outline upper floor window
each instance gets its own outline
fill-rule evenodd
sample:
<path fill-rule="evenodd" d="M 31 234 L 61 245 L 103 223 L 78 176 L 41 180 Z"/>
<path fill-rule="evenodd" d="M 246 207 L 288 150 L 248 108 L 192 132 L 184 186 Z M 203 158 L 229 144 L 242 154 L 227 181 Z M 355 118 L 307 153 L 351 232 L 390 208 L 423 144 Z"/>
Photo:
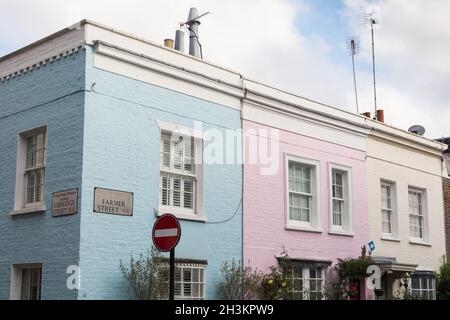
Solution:
<path fill-rule="evenodd" d="M 161 140 L 161 205 L 182 208 L 194 213 L 195 172 L 193 158 L 194 154 L 194 145 L 193 138 L 180 136 L 177 141 L 171 140 L 171 134 L 166 133 L 162 133 Z"/>
<path fill-rule="evenodd" d="M 38 203 L 43 201 L 43 197 L 45 181 L 46 143 L 46 136 L 45 132 L 41 132 L 26 137 L 26 166 L 25 170 L 26 190 L 26 204 Z"/>
<path fill-rule="evenodd" d="M 381 221 L 382 233 L 383 237 L 390 238 L 397 238 L 398 236 L 397 218 L 396 195 L 396 188 L 395 183 L 387 181 L 381 181 L 380 187 L 381 193 Z"/>
<path fill-rule="evenodd" d="M 409 188 L 409 221 L 410 237 L 422 240 L 425 240 L 426 236 L 426 223 L 425 219 L 426 213 L 426 194 L 424 190 Z"/>
<path fill-rule="evenodd" d="M 392 225 L 392 190 L 391 185 L 390 185 L 386 183 L 382 183 L 381 186 L 381 198 L 382 228 L 382 232 L 386 234 L 391 235 L 393 230 Z"/>
<path fill-rule="evenodd" d="M 351 214 L 350 173 L 350 169 L 348 168 L 334 165 L 330 165 L 331 185 L 331 230 L 339 232 L 343 231 L 346 232 L 350 232 L 352 228 Z"/>
<path fill-rule="evenodd" d="M 317 162 L 304 159 L 300 159 L 289 156 L 287 162 L 288 185 L 287 186 L 288 192 L 287 207 L 288 205 L 287 215 L 288 227 L 295 227 L 318 228 L 320 223 L 318 193 L 318 164 Z"/>
<path fill-rule="evenodd" d="M 161 133 L 160 148 L 160 211 L 168 211 L 160 213 L 172 213 L 176 215 L 187 215 L 192 216 L 201 214 L 201 171 L 196 159 L 201 156 L 202 151 L 201 140 L 191 136 L 185 135 L 181 135 L 163 130 Z"/>
<path fill-rule="evenodd" d="M 16 189 L 14 207 L 12 214 L 18 214 L 45 210 L 44 201 L 45 179 L 45 175 L 47 151 L 47 136 L 46 127 L 35 129 L 19 134 L 18 141 L 17 152 Z"/>

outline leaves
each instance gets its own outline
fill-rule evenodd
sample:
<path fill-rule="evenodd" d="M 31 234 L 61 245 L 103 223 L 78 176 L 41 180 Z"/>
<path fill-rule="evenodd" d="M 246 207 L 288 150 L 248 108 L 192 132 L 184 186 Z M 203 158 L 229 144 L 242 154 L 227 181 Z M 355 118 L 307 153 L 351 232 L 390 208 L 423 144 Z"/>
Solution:
<path fill-rule="evenodd" d="M 222 299 L 229 300 L 249 300 L 256 299 L 258 296 L 262 275 L 257 271 L 248 266 L 244 267 L 233 259 L 231 262 L 224 262 L 221 266 L 221 280 L 218 285 L 218 292 Z"/>
<path fill-rule="evenodd" d="M 130 259 L 129 265 L 125 266 L 121 260 L 120 263 L 120 268 L 124 275 L 125 279 L 127 279 L 135 295 L 136 299 L 141 300 L 146 300 L 167 299 L 168 295 L 167 266 L 162 262 L 162 258 L 157 250 L 152 247 L 151 251 L 145 256 L 141 253 L 138 259 L 134 259 L 133 255 Z"/>
<path fill-rule="evenodd" d="M 442 264 L 439 269 L 439 270 L 436 274 L 436 296 L 438 300 L 450 300 L 450 263 L 446 261 L 445 256 L 443 258 Z"/>
<path fill-rule="evenodd" d="M 366 256 L 366 248 L 363 246 L 361 256 L 355 259 L 350 258 L 338 259 L 338 262 L 333 266 L 333 271 L 337 273 L 339 280 L 338 282 L 331 284 L 331 290 L 327 293 L 330 299 L 347 299 L 358 295 L 359 293 L 354 284 L 367 277 L 367 268 L 374 263 L 370 256 Z"/>

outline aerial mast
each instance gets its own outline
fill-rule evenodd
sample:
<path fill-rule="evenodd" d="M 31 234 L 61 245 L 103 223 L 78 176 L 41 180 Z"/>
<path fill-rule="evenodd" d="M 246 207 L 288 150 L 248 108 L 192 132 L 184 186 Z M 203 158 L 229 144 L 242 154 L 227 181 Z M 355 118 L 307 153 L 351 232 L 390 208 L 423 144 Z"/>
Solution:
<path fill-rule="evenodd" d="M 357 84 L 355 66 L 355 57 L 359 52 L 359 41 L 356 37 L 352 37 L 347 40 L 347 45 L 351 55 L 352 59 L 353 73 L 354 86 L 356 105 L 356 110 L 358 114 L 359 112 L 359 106 L 357 88 Z"/>

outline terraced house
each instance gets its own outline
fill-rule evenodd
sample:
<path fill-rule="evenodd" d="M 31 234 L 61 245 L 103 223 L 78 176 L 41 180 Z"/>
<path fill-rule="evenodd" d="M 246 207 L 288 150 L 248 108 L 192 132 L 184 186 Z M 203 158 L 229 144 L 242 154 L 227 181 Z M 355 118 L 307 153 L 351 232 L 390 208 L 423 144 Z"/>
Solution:
<path fill-rule="evenodd" d="M 204 62 L 199 59 L 91 22 L 84 21 L 71 28 L 63 30 L 0 59 L 0 134 L 1 138 L 0 207 L 0 299 L 128 299 L 133 297 L 119 267 L 121 260 L 128 262 L 131 255 L 146 254 L 152 243 L 152 226 L 157 216 L 170 212 L 182 219 L 182 237 L 176 253 L 178 268 L 176 297 L 188 299 L 215 298 L 221 263 L 242 257 L 242 167 L 239 160 L 235 165 L 202 164 L 197 158 L 202 158 L 205 130 L 241 132 L 240 103 L 235 86 L 224 84 L 228 82 L 240 83 L 240 75 Z M 79 266 L 80 282 L 78 286 L 66 285 L 72 270 Z M 62 205 L 65 210 L 51 207 L 54 201 Z M 204 126 L 197 130 L 195 122 Z"/>
<path fill-rule="evenodd" d="M 356 284 L 360 299 L 389 299 L 409 291 L 435 298 L 433 273 L 445 251 L 442 181 L 442 144 L 388 125 L 365 116 L 351 113 L 280 90 L 247 78 L 239 73 L 210 63 L 200 58 L 196 47 L 189 56 L 182 51 L 182 43 L 160 45 L 91 21 L 84 20 L 0 59 L 0 299 L 129 299 L 134 297 L 120 269 L 120 262 L 146 253 L 152 245 L 152 226 L 156 217 L 170 212 L 181 220 L 182 236 L 177 248 L 176 299 L 217 299 L 221 263 L 235 259 L 265 272 L 288 256 L 291 268 L 283 270 L 292 283 L 292 295 L 297 299 L 326 299 L 326 288 L 337 278 L 331 268 L 339 258 L 356 258 L 370 240 L 375 243 L 372 259 L 381 267 L 383 295 L 378 295 L 365 287 L 365 281 Z"/>
<path fill-rule="evenodd" d="M 409 132 L 405 132 L 380 123 L 371 121 L 373 128 L 368 138 L 367 159 L 367 171 L 369 202 L 369 237 L 378 244 L 373 259 L 380 265 L 382 273 L 381 283 L 384 293 L 380 298 L 391 299 L 402 295 L 406 291 L 434 299 L 436 295 L 434 273 L 442 262 L 442 258 L 445 254 L 445 240 L 442 186 L 442 153 L 444 145 Z"/>
<path fill-rule="evenodd" d="M 244 167 L 244 262 L 263 271 L 277 265 L 283 254 L 287 256 L 290 265 L 289 276 L 292 280 L 292 295 L 298 299 L 324 299 L 329 286 L 336 280 L 332 267 L 339 258 L 357 258 L 369 239 L 366 171 L 366 154 L 368 126 L 364 117 L 346 112 L 296 96 L 265 87 L 271 97 L 263 99 L 255 95 L 248 95 L 243 108 L 244 132 L 262 132 L 275 130 L 278 134 L 271 139 L 271 148 L 276 150 L 272 160 L 278 165 L 269 173 L 261 161 L 255 164 L 248 162 Z M 360 282 L 359 298 L 366 299 L 364 282 Z M 251 149 L 254 144 L 250 139 L 245 143 L 246 150 Z"/>

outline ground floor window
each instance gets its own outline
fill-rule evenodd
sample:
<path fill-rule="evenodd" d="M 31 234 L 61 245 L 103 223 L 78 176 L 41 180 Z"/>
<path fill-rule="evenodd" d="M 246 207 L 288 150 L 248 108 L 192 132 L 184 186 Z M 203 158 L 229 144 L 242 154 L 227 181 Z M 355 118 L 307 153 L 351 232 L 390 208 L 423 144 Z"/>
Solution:
<path fill-rule="evenodd" d="M 203 300 L 205 297 L 205 287 L 204 274 L 205 272 L 204 267 L 192 266 L 177 266 L 175 274 L 175 299 L 184 300 L 188 299 L 197 300 Z"/>
<path fill-rule="evenodd" d="M 39 266 L 39 268 L 26 268 L 22 270 L 21 296 L 21 300 L 41 300 L 41 286 L 42 270 Z"/>
<path fill-rule="evenodd" d="M 288 289 L 290 293 L 290 297 L 295 300 L 324 300 L 325 278 L 325 271 L 326 267 L 321 264 L 307 264 L 295 262 L 291 262 L 283 266 L 283 272 L 288 279 L 289 283 Z"/>
<path fill-rule="evenodd" d="M 11 299 L 18 300 L 41 300 L 42 280 L 42 264 L 31 264 L 29 265 L 13 265 L 12 272 L 12 286 Z"/>
<path fill-rule="evenodd" d="M 196 263 L 189 263 L 179 260 L 181 261 L 176 261 L 175 270 L 175 300 L 205 300 L 205 280 L 206 262 Z M 169 280 L 169 266 L 168 262 L 164 261 L 164 276 L 168 286 Z"/>
<path fill-rule="evenodd" d="M 411 277 L 411 293 L 414 297 L 431 300 L 435 300 L 436 298 L 435 279 L 433 273 L 430 272 L 426 273 L 414 273 Z"/>

